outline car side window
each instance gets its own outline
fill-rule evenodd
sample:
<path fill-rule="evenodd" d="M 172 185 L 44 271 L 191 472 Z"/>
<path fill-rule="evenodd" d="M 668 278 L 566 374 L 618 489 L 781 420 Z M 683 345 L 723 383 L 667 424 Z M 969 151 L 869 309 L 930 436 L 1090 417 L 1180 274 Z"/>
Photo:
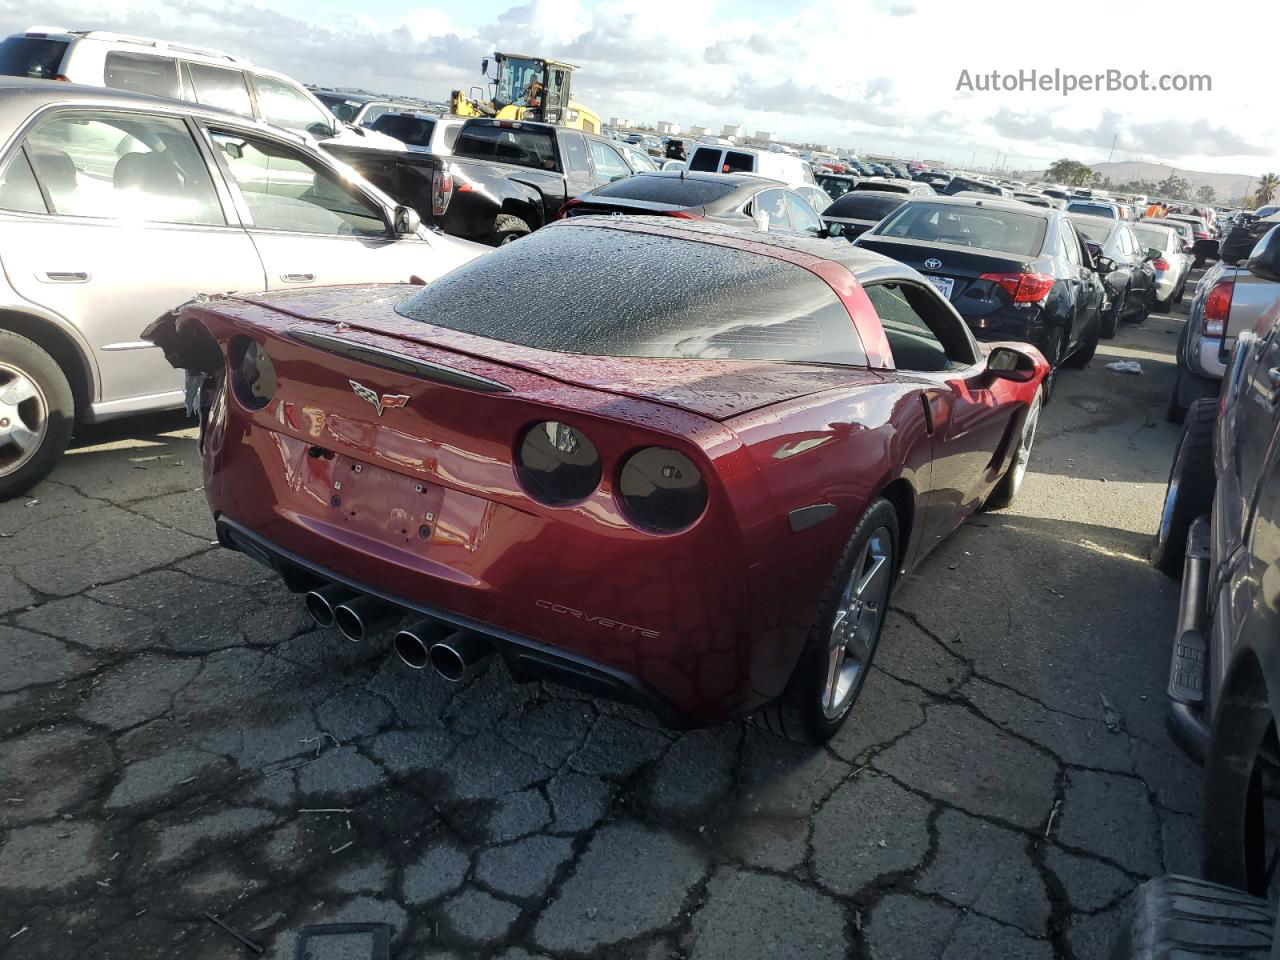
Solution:
<path fill-rule="evenodd" d="M 769 229 L 780 228 L 790 230 L 792 226 L 786 202 L 786 191 L 779 189 L 763 190 L 755 196 L 749 210 L 751 216 L 762 211 L 768 215 Z"/>
<path fill-rule="evenodd" d="M 898 368 L 923 371 L 945 370 L 955 366 L 969 366 L 979 361 L 969 334 L 962 321 L 944 301 L 935 289 L 908 282 L 899 281 L 868 286 L 865 290 L 881 318 L 888 339 Z"/>
<path fill-rule="evenodd" d="M 788 210 L 793 230 L 803 233 L 818 234 L 822 229 L 822 222 L 809 203 L 797 193 L 789 191 L 786 195 Z"/>
<path fill-rule="evenodd" d="M 323 235 L 364 237 L 385 236 L 388 232 L 382 208 L 318 162 L 287 147 L 268 140 L 244 136 L 235 132 L 212 129 L 210 133 L 244 199 L 252 220 L 251 228 Z"/>
<path fill-rule="evenodd" d="M 259 106 L 263 119 L 276 126 L 299 132 L 305 132 L 318 137 L 327 137 L 332 134 L 334 117 L 330 113 L 317 106 L 298 89 L 287 83 L 275 78 L 255 74 L 254 83 L 257 89 Z"/>
<path fill-rule="evenodd" d="M 27 146 L 34 173 L 48 195 L 56 215 L 204 225 L 224 225 L 226 221 L 209 170 L 185 123 L 179 119 L 126 113 L 75 112 L 59 113 L 40 124 L 28 137 Z"/>
<path fill-rule="evenodd" d="M 579 133 L 560 133 L 560 142 L 562 158 L 566 170 L 569 174 L 591 176 L 591 170 L 587 156 L 586 141 Z"/>
<path fill-rule="evenodd" d="M 944 346 L 909 300 L 907 284 L 885 283 L 864 288 L 879 318 L 892 352 L 896 369 L 931 372 L 949 369 L 950 363 Z"/>
<path fill-rule="evenodd" d="M 175 99 L 181 99 L 177 61 L 169 58 L 118 52 L 108 52 L 105 59 L 104 84 L 109 87 Z"/>
<path fill-rule="evenodd" d="M 15 151 L 0 174 L 0 210 L 28 213 L 47 213 L 48 211 L 24 149 Z"/>
<path fill-rule="evenodd" d="M 615 150 L 607 144 L 601 141 L 591 140 L 590 145 L 591 153 L 598 179 L 609 182 L 632 175 L 632 170 Z"/>
<path fill-rule="evenodd" d="M 253 111 L 244 73 L 238 70 L 217 67 L 196 63 L 185 63 L 187 83 L 194 95 L 196 102 L 250 117 Z"/>
<path fill-rule="evenodd" d="M 1074 265 L 1078 266 L 1082 265 L 1080 242 L 1074 228 L 1067 219 L 1060 220 L 1061 228 L 1061 240 L 1066 259 Z"/>

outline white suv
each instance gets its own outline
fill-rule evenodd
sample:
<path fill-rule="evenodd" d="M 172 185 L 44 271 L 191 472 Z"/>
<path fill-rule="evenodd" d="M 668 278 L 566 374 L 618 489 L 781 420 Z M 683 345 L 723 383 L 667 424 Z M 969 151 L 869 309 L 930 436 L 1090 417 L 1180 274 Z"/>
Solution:
<path fill-rule="evenodd" d="M 37 79 L 62 80 L 92 86 L 102 86 L 193 102 L 226 110 L 315 138 L 322 143 L 329 141 L 390 149 L 404 149 L 398 140 L 341 122 L 308 90 L 285 75 L 252 66 L 240 58 L 216 51 L 157 40 L 102 31 L 70 31 L 63 28 L 36 26 L 0 41 L 0 75 Z"/>

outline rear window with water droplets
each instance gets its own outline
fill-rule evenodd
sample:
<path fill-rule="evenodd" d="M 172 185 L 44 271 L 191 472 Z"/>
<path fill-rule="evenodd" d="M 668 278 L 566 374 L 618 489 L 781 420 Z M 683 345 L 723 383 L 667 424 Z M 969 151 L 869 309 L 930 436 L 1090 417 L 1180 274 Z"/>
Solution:
<path fill-rule="evenodd" d="M 805 269 L 761 254 L 678 238 L 566 223 L 540 230 L 464 265 L 400 304 L 396 311 L 407 318 L 462 332 L 537 349 L 594 356 L 792 361 L 866 365 L 866 356 L 846 308 L 824 281 Z"/>

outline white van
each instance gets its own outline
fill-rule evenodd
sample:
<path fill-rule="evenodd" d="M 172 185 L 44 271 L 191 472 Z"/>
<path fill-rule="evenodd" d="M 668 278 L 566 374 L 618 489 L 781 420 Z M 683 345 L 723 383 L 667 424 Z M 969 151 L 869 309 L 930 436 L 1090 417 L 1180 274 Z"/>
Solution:
<path fill-rule="evenodd" d="M 747 148 L 699 145 L 690 156 L 687 168 L 692 172 L 715 173 L 753 173 L 783 182 L 790 186 L 815 185 L 815 180 L 809 164 L 799 157 L 770 151 Z"/>
<path fill-rule="evenodd" d="M 403 149 L 403 144 L 393 138 L 340 122 L 311 92 L 287 76 L 253 66 L 238 57 L 206 49 L 102 31 L 79 31 L 37 26 L 0 41 L 0 74 L 31 79 L 64 80 L 80 84 L 126 90 L 216 107 L 315 138 L 322 144 L 327 141 L 388 149 Z"/>

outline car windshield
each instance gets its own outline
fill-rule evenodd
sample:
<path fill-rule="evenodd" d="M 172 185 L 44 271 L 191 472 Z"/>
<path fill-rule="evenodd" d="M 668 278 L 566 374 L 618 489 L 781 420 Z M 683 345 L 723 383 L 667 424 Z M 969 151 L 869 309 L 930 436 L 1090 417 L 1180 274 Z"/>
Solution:
<path fill-rule="evenodd" d="M 1072 202 L 1068 204 L 1068 212 L 1110 218 L 1116 218 L 1116 212 L 1113 207 L 1105 205 Z"/>
<path fill-rule="evenodd" d="M 1105 244 L 1112 228 L 1109 224 L 1083 218 L 1071 217 L 1072 221 L 1078 233 L 1082 234 L 1086 239 L 1099 244 Z"/>
<path fill-rule="evenodd" d="M 985 207 L 924 202 L 912 202 L 905 205 L 880 224 L 873 232 L 878 236 L 928 241 L 974 247 L 1024 256 L 1033 256 L 1041 250 L 1047 226 L 1046 220 L 1038 216 Z"/>
<path fill-rule="evenodd" d="M 40 79 L 54 79 L 58 74 L 58 69 L 68 45 L 67 41 L 17 36 L 8 38 L 0 43 L 0 75 Z"/>
<path fill-rule="evenodd" d="M 903 205 L 906 199 L 903 195 L 871 191 L 856 191 L 836 199 L 824 212 L 824 217 L 872 221 L 879 221 Z"/>
<path fill-rule="evenodd" d="M 661 203 L 684 207 L 703 206 L 714 202 L 738 190 L 738 184 L 730 180 L 725 181 L 706 178 L 683 178 L 676 176 L 645 176 L 641 175 L 620 180 L 595 190 L 593 196 Z"/>
<path fill-rule="evenodd" d="M 399 113 L 384 113 L 369 125 L 374 131 L 388 135 L 410 145 L 429 148 L 437 119 L 433 117 Z"/>
<path fill-rule="evenodd" d="M 494 251 L 440 278 L 395 308 L 410 319 L 491 339 L 538 349 L 593 356 L 817 362 L 864 365 L 867 360 L 847 311 L 828 285 L 807 270 L 772 257 L 680 238 L 622 231 L 578 222 L 549 227 Z M 522 277 L 520 284 L 493 284 L 494 276 Z"/>
<path fill-rule="evenodd" d="M 456 155 L 549 170 L 557 170 L 553 131 L 548 129 L 474 121 L 464 125 L 453 150 Z"/>
<path fill-rule="evenodd" d="M 362 106 L 361 102 L 349 99 L 339 95 L 320 93 L 315 93 L 316 97 L 340 120 L 347 123 L 353 123 Z"/>

